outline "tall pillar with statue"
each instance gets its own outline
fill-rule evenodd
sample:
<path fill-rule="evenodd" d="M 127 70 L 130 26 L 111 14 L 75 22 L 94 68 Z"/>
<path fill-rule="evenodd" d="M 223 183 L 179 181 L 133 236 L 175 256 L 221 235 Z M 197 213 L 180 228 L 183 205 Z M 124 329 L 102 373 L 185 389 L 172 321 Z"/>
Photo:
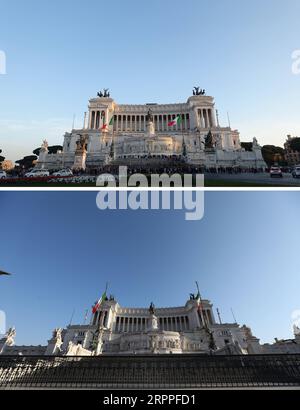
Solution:
<path fill-rule="evenodd" d="M 74 163 L 72 169 L 75 171 L 81 171 L 86 169 L 86 159 L 87 151 L 88 135 L 84 134 L 86 135 L 81 135 L 79 139 L 76 143 L 77 147 L 75 152 L 75 156 Z"/>

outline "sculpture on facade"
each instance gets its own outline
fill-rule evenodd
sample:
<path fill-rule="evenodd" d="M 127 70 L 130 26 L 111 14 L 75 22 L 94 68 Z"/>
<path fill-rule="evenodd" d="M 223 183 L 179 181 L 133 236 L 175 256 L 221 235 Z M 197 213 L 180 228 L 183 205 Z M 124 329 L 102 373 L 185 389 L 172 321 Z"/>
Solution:
<path fill-rule="evenodd" d="M 215 147 L 218 149 L 222 149 L 222 137 L 219 133 L 216 137 L 215 135 Z"/>
<path fill-rule="evenodd" d="M 48 150 L 49 145 L 47 140 L 45 139 L 42 144 L 41 146 L 41 150 Z"/>
<path fill-rule="evenodd" d="M 154 119 L 152 110 L 150 109 L 149 109 L 146 117 L 146 121 L 149 122 L 153 122 Z"/>
<path fill-rule="evenodd" d="M 55 342 L 55 343 L 60 349 L 61 344 L 63 343 L 62 340 L 62 329 L 60 328 L 56 328 L 53 332 L 53 338 Z"/>
<path fill-rule="evenodd" d="M 190 296 L 190 300 L 194 300 L 193 301 L 198 299 L 198 295 L 197 295 L 193 293 L 191 293 Z"/>
<path fill-rule="evenodd" d="M 5 336 L 6 340 L 5 344 L 7 345 L 5 346 L 12 346 L 14 345 L 14 341 L 16 334 L 16 329 L 14 328 L 10 328 L 7 332 Z"/>
<path fill-rule="evenodd" d="M 213 351 L 217 350 L 217 346 L 216 345 L 214 336 L 214 332 L 212 331 L 206 326 L 205 329 L 208 336 L 208 346 L 211 351 Z"/>
<path fill-rule="evenodd" d="M 158 328 L 158 319 L 155 314 L 152 314 L 151 317 L 151 325 L 150 329 L 153 330 L 158 330 L 159 326 Z"/>
<path fill-rule="evenodd" d="M 110 96 L 110 94 L 109 89 L 104 89 L 104 90 L 97 93 L 97 96 L 101 98 L 109 98 Z"/>
<path fill-rule="evenodd" d="M 155 306 L 153 302 L 152 301 L 149 308 L 149 312 L 151 315 L 155 315 Z"/>
<path fill-rule="evenodd" d="M 206 92 L 204 89 L 200 89 L 200 87 L 194 87 L 193 91 L 193 95 L 196 96 L 203 96 L 207 93 Z"/>
<path fill-rule="evenodd" d="M 10 328 L 5 335 L 5 337 L 1 339 L 0 340 L 0 355 L 3 354 L 4 354 L 5 348 L 8 346 L 13 346 L 14 344 L 14 339 L 16 335 L 16 331 L 15 328 Z"/>
<path fill-rule="evenodd" d="M 259 146 L 258 141 L 256 137 L 253 138 L 253 143 L 252 147 L 254 148 L 258 148 Z"/>
<path fill-rule="evenodd" d="M 300 328 L 296 325 L 293 326 L 294 334 L 296 336 L 300 336 Z"/>
<path fill-rule="evenodd" d="M 86 135 L 80 135 L 79 141 L 78 139 L 76 143 L 77 147 L 77 151 L 79 151 L 86 150 L 86 149 L 88 138 Z"/>
<path fill-rule="evenodd" d="M 147 134 L 150 136 L 154 136 L 155 134 L 154 117 L 151 109 L 149 109 L 146 117 L 147 125 L 146 124 L 147 130 Z M 150 145 L 152 145 L 151 143 Z M 149 149 L 150 151 L 150 148 Z M 149 153 L 150 155 L 150 152 Z"/>
<path fill-rule="evenodd" d="M 51 354 L 56 355 L 60 353 L 61 353 L 62 349 L 61 349 L 63 344 L 62 335 L 62 333 L 63 329 L 59 328 L 55 328 L 57 329 L 54 329 L 52 337 L 53 349 L 51 353 Z"/>
<path fill-rule="evenodd" d="M 187 156 L 187 148 L 184 137 L 183 139 L 182 144 L 182 154 L 183 158 L 185 158 L 186 160 Z"/>
<path fill-rule="evenodd" d="M 214 142 L 213 136 L 211 131 L 209 131 L 209 133 L 207 135 L 205 142 L 205 149 L 210 149 L 214 148 L 215 145 Z"/>

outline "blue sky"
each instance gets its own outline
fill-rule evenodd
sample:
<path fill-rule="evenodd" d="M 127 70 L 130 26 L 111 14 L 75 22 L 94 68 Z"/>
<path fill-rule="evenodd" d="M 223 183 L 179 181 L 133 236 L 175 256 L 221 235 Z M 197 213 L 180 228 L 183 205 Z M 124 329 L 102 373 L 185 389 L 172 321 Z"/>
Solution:
<path fill-rule="evenodd" d="M 95 0 L 80 1 L 74 0 L 43 2 L 36 0 L 19 1 L 15 0 L 1 0 L 0 49 L 7 54 L 7 75 L 0 75 L 0 145 L 6 157 L 15 160 L 32 151 L 46 138 L 53 144 L 62 143 L 62 134 L 71 128 L 74 114 L 76 115 L 75 126 L 81 127 L 89 98 L 94 97 L 99 88 L 110 87 L 114 99 L 120 103 L 173 102 L 185 101 L 189 97 L 194 84 L 206 89 L 208 94 L 215 96 L 222 124 L 227 125 L 227 110 L 230 114 L 232 126 L 239 129 L 243 140 L 251 140 L 255 135 L 261 143 L 283 144 L 286 134 L 300 135 L 299 106 L 300 75 L 293 75 L 291 53 L 300 47 L 300 28 L 299 24 L 300 4 L 298 0 L 224 0 L 220 1 L 188 0 L 150 0 L 142 2 L 135 0 L 116 0 L 112 3 Z"/>
<path fill-rule="evenodd" d="M 231 307 L 240 323 L 250 325 L 256 335 L 264 341 L 272 341 L 273 337 L 288 338 L 292 336 L 292 312 L 300 309 L 299 294 L 299 240 L 300 222 L 299 218 L 300 192 L 205 192 L 205 218 L 196 222 L 185 222 L 184 211 L 99 211 L 96 206 L 96 193 L 38 192 L 0 192 L 1 237 L 0 256 L 0 268 L 13 272 L 13 276 L 0 278 L 0 309 L 6 312 L 8 326 L 14 325 L 17 329 L 17 343 L 31 344 L 46 343 L 55 327 L 67 325 L 75 308 L 74 323 L 82 323 L 85 312 L 101 295 L 108 280 L 110 291 L 123 306 L 145 307 L 152 301 L 159 307 L 184 305 L 191 292 L 195 291 L 195 280 L 199 281 L 203 297 L 210 299 L 220 310 L 224 322 L 232 322 Z"/>

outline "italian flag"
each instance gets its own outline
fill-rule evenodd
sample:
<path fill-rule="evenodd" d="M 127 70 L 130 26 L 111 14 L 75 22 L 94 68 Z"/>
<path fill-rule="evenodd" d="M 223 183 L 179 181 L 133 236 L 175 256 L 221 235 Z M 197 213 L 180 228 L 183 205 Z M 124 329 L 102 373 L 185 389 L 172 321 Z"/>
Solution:
<path fill-rule="evenodd" d="M 114 123 L 114 117 L 113 115 L 109 123 L 109 126 L 112 126 Z M 108 126 L 107 124 L 103 124 L 102 128 L 100 129 L 105 130 L 106 130 Z"/>
<path fill-rule="evenodd" d="M 180 125 L 182 120 L 181 115 L 178 115 L 175 119 L 168 123 L 169 128 L 170 127 L 178 125 Z"/>
<path fill-rule="evenodd" d="M 93 314 L 95 314 L 99 309 L 102 304 L 105 300 L 107 296 L 106 291 L 105 291 L 97 303 L 93 306 L 92 311 Z"/>

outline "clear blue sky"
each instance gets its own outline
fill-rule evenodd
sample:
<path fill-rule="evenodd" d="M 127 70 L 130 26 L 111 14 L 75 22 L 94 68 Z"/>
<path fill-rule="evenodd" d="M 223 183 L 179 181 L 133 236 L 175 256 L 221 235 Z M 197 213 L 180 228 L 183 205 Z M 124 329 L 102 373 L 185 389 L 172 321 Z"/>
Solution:
<path fill-rule="evenodd" d="M 185 101 L 191 93 L 192 87 L 197 84 L 206 89 L 208 94 L 215 96 L 222 124 L 227 126 L 226 111 L 230 112 L 232 126 L 241 130 L 242 140 L 251 140 L 255 135 L 262 144 L 270 143 L 283 145 L 286 134 L 300 135 L 299 106 L 300 76 L 292 75 L 292 52 L 300 47 L 300 0 L 224 0 L 220 1 L 188 0 L 150 0 L 146 1 L 128 0 L 116 0 L 112 2 L 93 0 L 53 0 L 49 2 L 34 0 L 1 0 L 0 49 L 6 52 L 7 60 L 7 75 L 0 75 L 0 146 L 7 158 L 15 160 L 31 152 L 46 138 L 53 144 L 62 143 L 62 134 L 71 128 L 73 115 L 77 115 L 75 125 L 81 128 L 89 97 L 94 97 L 99 88 L 110 87 L 114 99 L 120 103 L 171 102 Z"/>
<path fill-rule="evenodd" d="M 288 338 L 292 336 L 292 312 L 300 309 L 299 290 L 300 280 L 299 243 L 300 221 L 299 216 L 300 192 L 225 192 L 219 193 L 207 192 L 205 198 L 205 218 L 197 222 L 185 222 L 183 211 L 99 211 L 96 207 L 96 193 L 36 192 L 0 192 L 1 237 L 0 256 L 0 268 L 13 272 L 13 276 L 0 278 L 0 310 L 7 312 L 7 326 L 15 325 L 17 329 L 17 343 L 33 344 L 46 343 L 55 327 L 67 325 L 75 307 L 74 323 L 82 323 L 85 311 L 102 295 L 106 281 L 110 283 L 110 291 L 123 306 L 147 306 L 152 302 L 161 307 L 185 305 L 190 293 L 195 291 L 195 280 L 199 281 L 203 297 L 208 298 L 220 309 L 224 321 L 232 322 L 230 308 L 233 308 L 238 321 L 250 325 L 256 335 L 264 341 L 272 341 L 273 337 Z"/>

